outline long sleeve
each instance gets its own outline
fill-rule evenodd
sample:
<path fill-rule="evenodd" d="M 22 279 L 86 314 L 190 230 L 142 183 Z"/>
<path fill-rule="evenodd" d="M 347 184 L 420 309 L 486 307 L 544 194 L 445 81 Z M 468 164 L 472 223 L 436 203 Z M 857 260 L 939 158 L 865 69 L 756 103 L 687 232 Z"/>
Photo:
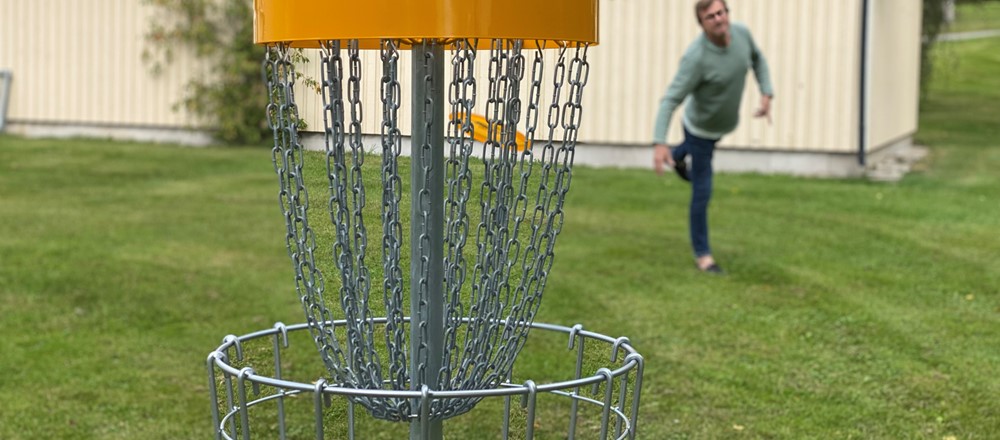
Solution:
<path fill-rule="evenodd" d="M 660 102 L 654 125 L 653 144 L 665 144 L 667 140 L 668 129 L 672 117 L 676 109 L 693 90 L 697 86 L 699 77 L 697 56 L 690 51 L 682 57 L 678 71 Z"/>
<path fill-rule="evenodd" d="M 752 66 L 759 88 L 761 95 L 774 97 L 774 92 L 770 76 L 768 64 L 764 56 L 751 37 L 750 42 L 752 50 L 751 56 Z"/>

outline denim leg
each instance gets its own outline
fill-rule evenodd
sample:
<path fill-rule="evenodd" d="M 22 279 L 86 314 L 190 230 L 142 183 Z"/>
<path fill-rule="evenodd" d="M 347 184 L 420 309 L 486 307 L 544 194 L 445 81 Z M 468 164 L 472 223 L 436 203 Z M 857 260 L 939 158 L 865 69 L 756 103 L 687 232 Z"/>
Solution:
<path fill-rule="evenodd" d="M 691 178 L 692 190 L 689 218 L 690 237 L 695 256 L 699 257 L 712 254 L 709 244 L 708 219 L 708 207 L 712 192 L 713 174 L 712 161 L 716 140 L 702 139 L 686 133 L 685 143 L 692 158 L 692 166 L 689 172 Z"/>
<path fill-rule="evenodd" d="M 687 139 L 688 134 L 685 129 L 685 141 L 679 145 L 671 149 L 670 153 L 674 161 L 677 162 L 684 161 L 689 152 L 688 144 Z"/>

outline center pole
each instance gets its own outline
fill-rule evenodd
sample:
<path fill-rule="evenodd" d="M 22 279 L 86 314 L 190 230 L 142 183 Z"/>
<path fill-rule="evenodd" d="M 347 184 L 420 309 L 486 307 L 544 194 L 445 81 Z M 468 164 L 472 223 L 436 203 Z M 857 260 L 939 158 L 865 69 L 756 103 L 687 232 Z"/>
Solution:
<path fill-rule="evenodd" d="M 411 304 L 410 389 L 419 392 L 424 384 L 432 391 L 438 391 L 439 373 L 443 362 L 445 305 L 444 282 L 444 89 L 444 45 L 429 40 L 412 48 L 412 85 L 411 188 L 411 227 L 410 300 Z M 427 421 L 418 418 L 410 423 L 410 440 L 442 440 L 442 420 Z M 417 402 L 410 407 L 415 414 L 420 414 L 421 405 Z"/>

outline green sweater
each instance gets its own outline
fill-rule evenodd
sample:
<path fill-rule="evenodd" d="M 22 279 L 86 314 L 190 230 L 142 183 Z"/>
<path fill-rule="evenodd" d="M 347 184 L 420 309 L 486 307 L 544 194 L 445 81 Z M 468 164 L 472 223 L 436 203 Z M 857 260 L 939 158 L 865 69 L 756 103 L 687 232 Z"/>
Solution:
<path fill-rule="evenodd" d="M 765 58 L 755 44 L 747 27 L 735 22 L 730 25 L 731 39 L 728 47 L 715 46 L 703 33 L 690 45 L 683 56 L 677 73 L 661 101 L 655 122 L 653 137 L 654 144 L 666 144 L 668 125 L 675 110 L 687 98 L 683 122 L 685 127 L 694 135 L 709 139 L 718 139 L 734 130 L 739 122 L 739 111 L 748 69 L 753 68 L 762 95 L 773 96 L 773 91 Z"/>

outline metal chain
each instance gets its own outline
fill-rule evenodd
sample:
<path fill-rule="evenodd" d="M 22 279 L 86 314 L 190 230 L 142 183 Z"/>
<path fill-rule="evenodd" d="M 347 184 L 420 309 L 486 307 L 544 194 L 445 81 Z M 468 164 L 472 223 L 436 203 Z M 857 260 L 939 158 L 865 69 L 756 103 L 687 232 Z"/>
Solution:
<path fill-rule="evenodd" d="M 397 43 L 391 40 L 382 40 L 381 45 L 382 74 L 381 87 L 381 99 L 383 107 L 383 116 L 381 126 L 382 160 L 382 177 L 383 271 L 384 303 L 387 315 L 385 338 L 390 363 L 389 382 L 392 389 L 399 390 L 408 388 L 407 362 L 408 348 L 406 344 L 404 323 L 403 274 L 400 264 L 403 235 L 400 210 L 403 188 L 398 165 L 401 149 L 401 134 L 398 125 L 398 111 L 401 105 L 401 88 L 398 79 L 399 69 L 398 65 L 399 55 Z M 408 414 L 408 406 L 403 409 Z"/>
<path fill-rule="evenodd" d="M 526 189 L 529 182 L 531 165 L 530 157 L 518 152 L 516 148 L 517 127 L 521 113 L 520 86 L 524 76 L 524 57 L 522 53 L 523 41 L 515 41 L 514 50 L 508 69 L 509 85 L 505 105 L 507 109 L 504 128 L 506 145 L 505 152 L 510 159 L 504 163 L 505 192 L 502 203 L 505 207 L 504 220 L 508 223 L 502 256 L 502 294 L 504 309 L 500 312 L 510 312 L 512 304 L 516 307 L 518 299 L 512 290 L 510 282 L 511 270 L 515 265 L 521 250 L 520 229 L 527 203 Z M 496 318 L 505 320 L 502 329 L 491 335 L 494 339 L 493 344 L 498 349 L 490 351 L 492 370 L 485 380 L 491 383 L 501 380 L 507 373 L 498 368 L 498 362 L 502 365 L 505 353 L 511 353 L 506 348 L 515 329 L 521 327 L 520 323 L 510 320 L 511 315 L 507 313 Z M 518 176 L 514 177 L 515 164 L 518 170 Z M 517 182 L 517 190 L 513 189 Z"/>
<path fill-rule="evenodd" d="M 373 388 L 381 387 L 382 381 L 380 360 L 374 344 L 374 328 L 370 320 L 370 275 L 365 261 L 367 246 L 367 233 L 363 214 L 366 199 L 365 188 L 362 177 L 362 171 L 365 155 L 362 139 L 362 121 L 363 109 L 361 99 L 362 64 L 359 52 L 359 44 L 357 40 L 350 40 L 348 50 L 350 61 L 350 75 L 348 83 L 348 93 L 351 106 L 351 121 L 349 133 L 352 163 L 350 174 L 354 227 L 352 231 L 355 254 L 355 262 L 357 270 L 355 300 L 349 303 L 354 319 L 349 319 L 349 328 L 354 327 L 355 335 L 347 334 L 356 344 L 355 368 L 365 372 L 366 385 Z"/>
<path fill-rule="evenodd" d="M 578 44 L 567 75 L 570 86 L 568 100 L 563 106 L 562 118 L 563 137 L 554 153 L 549 155 L 549 162 L 545 163 L 546 170 L 555 168 L 554 186 L 548 192 L 538 192 L 541 197 L 536 205 L 542 209 L 539 213 L 544 222 L 545 231 L 538 235 L 537 248 L 540 252 L 532 262 L 525 258 L 524 272 L 534 271 L 530 281 L 534 292 L 532 296 L 535 298 L 524 311 L 523 320 L 532 322 L 539 306 L 542 293 L 554 260 L 554 248 L 557 237 L 561 231 L 564 217 L 563 205 L 569 189 L 572 176 L 572 166 L 582 113 L 582 92 L 589 76 L 589 65 L 586 58 L 588 44 Z M 513 344 L 519 348 L 523 345 L 526 335 Z M 564 64 L 562 54 L 557 70 Z M 550 117 L 550 121 L 558 121 L 560 117 Z M 556 100 L 550 110 L 555 110 Z M 541 187 L 548 187 L 547 183 Z"/>
<path fill-rule="evenodd" d="M 563 204 L 572 179 L 571 171 L 582 113 L 582 92 L 589 75 L 585 44 L 557 50 L 545 129 L 538 133 L 545 67 L 544 42 L 536 42 L 524 112 L 521 86 L 526 70 L 522 41 L 496 40 L 491 42 L 486 110 L 487 131 L 481 157 L 482 170 L 472 171 L 475 131 L 472 117 L 477 99 L 475 69 L 477 41 L 453 41 L 448 104 L 452 116 L 447 125 L 449 153 L 445 163 L 444 238 L 445 327 L 441 367 L 435 390 L 488 389 L 508 378 L 536 313 L 554 258 L 554 243 L 563 226 Z M 322 44 L 322 80 L 330 218 L 334 228 L 333 256 L 340 274 L 340 304 L 346 317 L 346 352 L 329 324 L 334 318 L 323 302 L 324 281 L 315 263 L 316 240 L 308 220 L 308 194 L 303 176 L 303 150 L 297 132 L 298 115 L 293 95 L 294 73 L 286 45 L 269 46 L 263 68 L 270 93 L 268 120 L 274 135 L 273 163 L 280 182 L 279 197 L 287 228 L 286 245 L 296 273 L 296 288 L 324 363 L 337 382 L 353 387 L 407 389 L 427 376 L 428 346 L 417 346 L 412 367 L 405 326 L 402 217 L 400 209 L 403 190 L 398 163 L 402 146 L 397 114 L 401 104 L 398 41 L 381 41 L 381 145 L 383 298 L 387 320 L 383 347 L 376 347 L 369 273 L 366 263 L 367 239 L 364 217 L 366 194 L 362 174 L 364 155 L 362 140 L 361 60 L 357 41 L 348 42 L 349 73 L 345 82 L 341 42 L 331 41 Z M 429 262 L 426 258 L 415 260 L 417 287 L 411 294 L 419 302 L 409 326 L 428 342 L 426 307 L 430 295 Z M 425 125 L 425 138 L 411 140 L 424 159 L 416 165 L 424 172 L 424 188 L 431 187 L 431 128 L 435 121 L 434 104 L 429 97 L 413 112 Z M 376 417 L 391 420 L 409 420 L 413 414 L 412 401 L 364 397 L 356 400 Z M 481 174 L 475 256 L 465 259 L 470 230 L 469 204 L 476 174 Z M 441 419 L 471 410 L 480 398 L 432 402 L 431 418 Z M 425 188 L 410 202 L 426 208 L 421 216 L 409 220 L 429 225 L 430 195 Z M 430 247 L 428 234 L 411 237 L 413 247 Z M 420 68 L 430 73 L 436 61 L 428 50 Z M 518 151 L 517 136 L 520 123 L 525 127 L 525 150 Z M 432 86 L 433 77 L 427 73 L 424 86 Z M 383 377 L 382 361 L 386 361 L 388 375 Z"/>
<path fill-rule="evenodd" d="M 446 323 L 443 367 L 440 376 L 445 384 L 452 381 L 452 367 L 457 351 L 457 337 L 461 328 L 465 309 L 462 300 L 462 289 L 466 280 L 466 262 L 463 251 L 469 233 L 469 217 L 466 209 L 472 186 L 472 179 L 469 167 L 469 159 L 473 150 L 474 127 L 471 118 L 476 100 L 476 85 L 474 74 L 477 41 L 462 40 L 456 43 L 452 56 L 452 80 L 449 87 L 450 118 L 448 128 L 450 149 L 447 161 L 446 235 L 445 240 L 447 251 L 445 263 L 446 273 L 446 290 L 449 300 L 446 309 Z"/>
<path fill-rule="evenodd" d="M 351 231 L 358 227 L 358 219 L 351 214 L 351 205 L 357 205 L 357 190 L 352 187 L 350 197 L 348 186 L 353 184 L 351 175 L 357 172 L 354 167 L 348 173 L 346 161 L 344 121 L 346 117 L 344 109 L 344 83 L 340 41 L 328 41 L 321 45 L 321 59 L 325 80 L 323 85 L 324 121 L 327 128 L 325 139 L 330 215 L 331 221 L 335 228 L 335 239 L 331 249 L 340 275 L 340 305 L 345 315 L 348 340 L 347 364 L 359 377 L 360 383 L 352 382 L 346 385 L 364 387 L 373 382 L 378 383 L 377 379 L 371 379 L 367 366 L 363 338 L 359 330 L 363 317 L 357 303 L 357 298 L 366 296 L 364 259 L 364 249 L 351 239 Z M 352 88 L 357 80 L 353 68 L 347 87 Z M 352 104 L 352 131 L 357 111 Z"/>
<path fill-rule="evenodd" d="M 505 309 L 511 305 L 510 267 L 511 252 L 520 253 L 518 226 L 520 219 L 517 215 L 516 200 L 524 197 L 515 193 L 513 171 L 519 160 L 516 144 L 517 127 L 520 114 L 520 84 L 523 74 L 522 41 L 499 43 L 506 46 L 500 54 L 501 63 L 497 71 L 502 72 L 491 88 L 491 100 L 501 109 L 490 116 L 499 113 L 499 117 L 488 121 L 494 134 L 498 129 L 500 142 L 494 145 L 493 151 L 499 151 L 498 158 L 490 163 L 484 183 L 490 185 L 490 201 L 482 204 L 487 212 L 484 218 L 489 222 L 486 242 L 481 244 L 492 258 L 486 259 L 490 281 L 484 295 L 489 301 L 485 302 L 484 331 L 476 337 L 475 351 L 479 367 L 474 381 L 466 386 L 479 387 L 487 383 L 494 384 L 499 382 L 504 374 L 498 371 L 495 356 L 507 342 L 502 340 L 505 327 L 509 327 L 512 323 L 500 323 L 505 317 Z"/>
<path fill-rule="evenodd" d="M 529 290 L 535 272 L 523 263 L 537 255 L 537 244 L 535 240 L 538 234 L 539 225 L 531 223 L 528 243 L 524 250 L 524 255 L 520 258 L 520 242 L 515 243 L 517 247 L 515 252 L 509 253 L 508 270 L 516 265 L 520 265 L 520 282 L 514 292 L 508 312 L 505 317 L 505 324 L 501 338 L 506 343 L 501 345 L 494 356 L 495 371 L 499 375 L 509 374 L 517 354 L 526 339 L 532 317 L 525 316 L 524 312 L 531 304 L 540 303 L 540 298 L 535 295 L 540 293 Z M 534 154 L 532 148 L 538 120 L 538 111 L 544 72 L 544 55 L 541 48 L 543 42 L 536 42 L 531 72 L 531 84 L 528 96 L 528 108 L 525 119 L 526 146 L 520 157 L 519 177 L 520 185 L 514 208 L 516 219 L 514 237 L 521 237 L 520 227 L 526 215 L 528 200 L 527 192 L 534 163 Z"/>
<path fill-rule="evenodd" d="M 504 93 L 507 89 L 502 85 L 507 81 L 505 65 L 507 58 L 504 40 L 492 40 L 488 73 L 489 78 L 488 97 L 486 104 L 487 136 L 483 146 L 482 160 L 484 168 L 479 197 L 480 219 L 477 230 L 477 257 L 473 272 L 473 281 L 469 314 L 471 318 L 466 332 L 463 369 L 461 388 L 475 387 L 488 363 L 489 335 L 496 326 L 494 311 L 499 303 L 498 295 L 492 293 L 499 291 L 495 277 L 498 245 L 496 236 L 497 200 L 499 167 L 498 162 L 502 153 L 497 130 L 502 121 Z"/>
<path fill-rule="evenodd" d="M 304 150 L 298 139 L 298 114 L 293 91 L 295 75 L 287 44 L 268 45 L 262 68 L 269 100 L 267 111 L 268 124 L 273 133 L 274 147 L 272 151 L 272 160 L 280 185 L 279 200 L 286 224 L 286 246 L 295 272 L 296 289 L 305 312 L 310 332 L 325 363 L 338 381 L 350 381 L 351 372 L 339 366 L 344 364 L 344 353 L 334 333 L 333 327 L 327 324 L 334 318 L 323 301 L 324 285 L 323 278 L 315 263 L 316 240 L 308 220 L 308 194 L 303 175 L 304 161 Z"/>

